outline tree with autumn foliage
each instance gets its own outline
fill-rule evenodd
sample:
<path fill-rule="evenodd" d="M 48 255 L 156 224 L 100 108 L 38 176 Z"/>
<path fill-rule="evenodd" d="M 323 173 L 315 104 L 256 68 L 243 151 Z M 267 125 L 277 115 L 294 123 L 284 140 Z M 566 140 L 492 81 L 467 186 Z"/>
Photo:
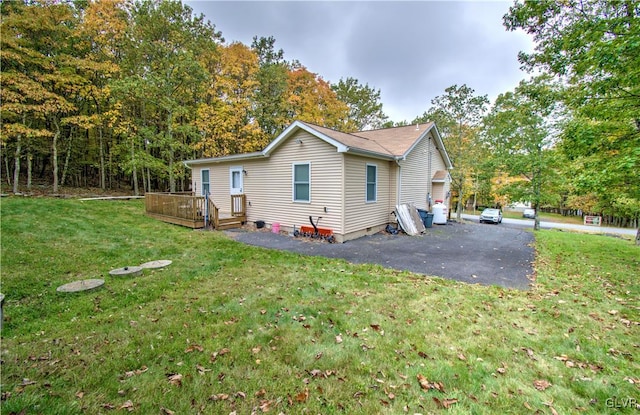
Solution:
<path fill-rule="evenodd" d="M 89 122 L 83 115 L 80 108 L 91 88 L 89 73 L 99 69 L 96 63 L 84 55 L 76 27 L 78 20 L 73 7 L 66 3 L 42 1 L 29 4 L 18 2 L 2 3 L 2 94 L 3 140 L 15 140 L 14 191 L 17 191 L 23 142 L 27 148 L 29 164 L 31 160 L 33 150 L 45 152 L 48 146 L 51 152 L 46 156 L 51 160 L 53 193 L 57 193 L 60 179 L 60 163 L 59 154 L 61 142 L 65 142 L 69 151 L 73 146 L 72 141 L 75 135 L 75 126 Z"/>
<path fill-rule="evenodd" d="M 113 104 L 113 97 L 111 91 L 111 82 L 119 77 L 120 69 L 120 45 L 124 40 L 127 24 L 127 15 L 124 0 L 115 0 L 111 1 L 91 1 L 83 11 L 83 18 L 78 27 L 81 45 L 90 60 L 96 63 L 96 70 L 89 74 L 91 82 L 91 87 L 88 91 L 86 103 L 87 107 L 87 115 L 91 117 L 87 130 L 88 136 L 93 142 L 97 141 L 98 154 L 87 154 L 88 159 L 85 163 L 92 163 L 92 159 L 98 158 L 100 188 L 104 190 L 107 186 L 107 171 L 107 154 L 113 142 L 113 128 L 109 127 L 109 122 L 115 111 Z"/>
<path fill-rule="evenodd" d="M 111 85 L 121 111 L 119 117 L 120 154 L 126 161 L 122 167 L 132 174 L 134 193 L 138 193 L 138 172 L 146 173 L 147 185 L 150 190 L 152 173 L 168 180 L 170 192 L 176 191 L 176 180 L 180 180 L 184 188 L 185 173 L 182 163 L 176 163 L 190 153 L 192 144 L 199 136 L 194 121 L 197 102 L 210 75 L 199 57 L 200 54 L 208 55 L 214 52 L 221 35 L 202 16 L 194 17 L 190 8 L 177 1 L 158 1 L 144 0 L 135 4 L 130 12 L 132 19 L 127 29 L 127 36 L 123 46 L 122 76 Z"/>
<path fill-rule="evenodd" d="M 256 78 L 259 84 L 254 97 L 254 105 L 253 116 L 263 131 L 269 139 L 275 138 L 290 122 L 287 111 L 287 103 L 288 75 L 291 64 L 284 59 L 284 51 L 281 49 L 275 50 L 275 37 L 254 37 L 251 47 L 252 51 L 258 56 L 259 68 Z"/>
<path fill-rule="evenodd" d="M 259 124 L 252 116 L 254 97 L 260 84 L 257 75 L 259 71 L 258 56 L 248 47 L 240 43 L 233 43 L 220 49 L 220 58 L 214 68 L 209 68 L 211 74 L 206 99 L 198 106 L 196 124 L 203 137 L 193 147 L 207 157 L 212 157 L 249 152 L 263 149 L 268 143 L 267 136 L 261 129 Z"/>
<path fill-rule="evenodd" d="M 346 103 L 339 100 L 336 94 L 331 88 L 330 84 L 319 76 L 309 71 L 302 65 L 291 69 L 288 74 L 288 86 L 286 98 L 287 113 L 290 120 L 298 120 L 342 131 L 353 131 L 354 125 L 349 119 L 349 109 Z"/>

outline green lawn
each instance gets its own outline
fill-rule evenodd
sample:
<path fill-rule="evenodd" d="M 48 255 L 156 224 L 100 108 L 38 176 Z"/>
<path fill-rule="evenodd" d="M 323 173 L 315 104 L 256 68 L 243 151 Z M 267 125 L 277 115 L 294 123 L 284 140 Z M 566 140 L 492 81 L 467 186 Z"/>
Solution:
<path fill-rule="evenodd" d="M 124 413 L 130 410 L 138 414 L 291 413 L 332 414 L 414 413 L 493 414 L 637 413 L 630 403 L 640 401 L 640 249 L 626 239 L 553 231 L 536 232 L 536 285 L 528 292 L 459 283 L 381 268 L 244 246 L 217 232 L 195 231 L 145 218 L 141 201 L 87 201 L 12 197 L 1 199 L 1 291 L 6 295 L 2 336 L 2 413 L 75 414 Z M 108 270 L 158 259 L 173 260 L 171 266 L 133 278 L 110 277 Z M 79 294 L 58 294 L 55 288 L 70 281 L 101 277 L 107 282 L 100 290 Z"/>

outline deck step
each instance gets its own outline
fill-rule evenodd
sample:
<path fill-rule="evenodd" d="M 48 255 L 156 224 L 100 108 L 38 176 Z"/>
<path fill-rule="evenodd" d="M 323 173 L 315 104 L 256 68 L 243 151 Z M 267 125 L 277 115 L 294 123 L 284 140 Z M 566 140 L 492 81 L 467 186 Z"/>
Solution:
<path fill-rule="evenodd" d="M 237 228 L 242 227 L 246 223 L 246 219 L 243 215 L 242 217 L 218 218 L 218 225 L 217 230 L 221 230 Z"/>

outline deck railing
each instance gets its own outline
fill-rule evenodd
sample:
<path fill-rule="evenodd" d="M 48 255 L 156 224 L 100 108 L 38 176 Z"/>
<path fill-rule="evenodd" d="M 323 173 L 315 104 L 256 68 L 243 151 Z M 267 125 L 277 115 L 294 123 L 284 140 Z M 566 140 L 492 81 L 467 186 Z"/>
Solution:
<path fill-rule="evenodd" d="M 236 195 L 231 195 L 231 215 L 234 217 L 242 216 L 246 216 L 246 196 L 243 194 Z"/>
<path fill-rule="evenodd" d="M 220 226 L 220 213 L 218 208 L 209 197 L 207 206 L 205 197 L 201 196 L 196 196 L 191 193 L 145 193 L 145 208 L 146 214 L 163 221 L 193 228 L 202 228 L 206 226 L 212 226 L 217 230 Z M 231 195 L 231 217 L 239 219 L 241 223 L 246 221 L 246 199 L 245 195 Z"/>

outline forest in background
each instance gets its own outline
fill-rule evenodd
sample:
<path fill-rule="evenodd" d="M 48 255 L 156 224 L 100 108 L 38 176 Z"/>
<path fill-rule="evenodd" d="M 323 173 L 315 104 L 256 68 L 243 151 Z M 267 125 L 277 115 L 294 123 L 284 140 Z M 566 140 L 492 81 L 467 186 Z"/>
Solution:
<path fill-rule="evenodd" d="M 515 3 L 503 20 L 506 30 L 525 30 L 536 42 L 535 52 L 518 56 L 524 69 L 537 74 L 491 102 L 466 85 L 452 85 L 430 103 L 424 113 L 411 120 L 391 120 L 384 114 L 380 91 L 349 76 L 332 84 L 296 60 L 286 60 L 274 37 L 254 37 L 252 44 L 227 43 L 214 25 L 179 1 L 40 1 L 0 2 L 1 116 L 2 191 L 31 192 L 37 183 L 56 195 L 61 187 L 99 188 L 104 191 L 126 189 L 137 195 L 150 191 L 181 191 L 189 189 L 190 177 L 181 160 L 261 150 L 295 119 L 347 132 L 435 120 L 454 164 L 452 190 L 458 213 L 466 206 L 503 205 L 524 200 L 541 209 L 601 214 L 609 224 L 637 227 L 640 216 L 640 9 L 637 1 L 584 1 Z"/>

